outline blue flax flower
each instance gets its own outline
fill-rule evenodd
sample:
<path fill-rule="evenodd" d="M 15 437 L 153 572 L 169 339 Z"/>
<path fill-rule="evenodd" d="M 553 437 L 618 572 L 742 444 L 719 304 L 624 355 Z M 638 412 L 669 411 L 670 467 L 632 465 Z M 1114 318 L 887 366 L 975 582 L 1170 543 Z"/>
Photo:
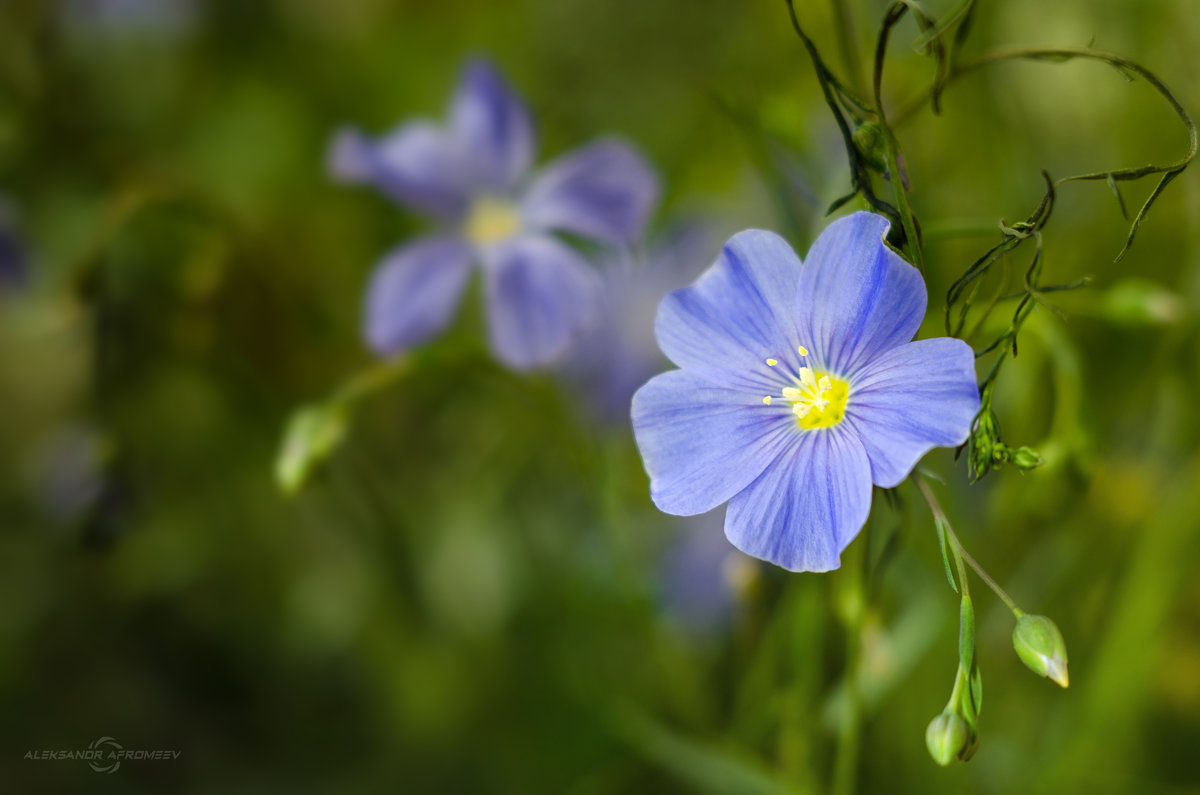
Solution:
<path fill-rule="evenodd" d="M 510 367 L 522 370 L 544 365 L 561 355 L 595 314 L 601 290 L 597 275 L 583 257 L 551 232 L 565 232 L 610 245 L 630 245 L 640 237 L 659 190 L 656 178 L 641 157 L 626 143 L 606 138 L 567 154 L 531 175 L 535 147 L 533 123 L 525 105 L 488 62 L 474 60 L 465 66 L 445 124 L 422 120 L 408 122 L 374 142 L 356 130 L 344 130 L 336 136 L 331 154 L 334 174 L 344 180 L 372 185 L 397 202 L 436 221 L 441 230 L 391 251 L 381 263 L 368 288 L 364 333 L 371 348 L 381 355 L 394 355 L 432 338 L 449 324 L 475 264 L 482 267 L 489 336 L 495 356 Z"/>
<path fill-rule="evenodd" d="M 635 394 L 632 404 L 633 429 L 651 482 L 651 498 L 662 511 L 679 515 L 699 514 L 728 501 L 724 532 L 744 552 L 794 571 L 827 571 L 838 567 L 840 555 L 867 521 L 873 483 L 886 488 L 897 486 L 930 448 L 964 443 L 979 405 L 972 350 L 962 340 L 943 338 L 912 341 L 926 310 L 926 290 L 919 272 L 881 242 L 889 223 L 880 216 L 860 212 L 834 222 L 816 239 L 804 264 L 785 241 L 769 231 L 749 230 L 730 238 L 716 262 L 695 284 L 669 294 L 659 306 L 655 329 L 661 349 L 680 369 L 656 375 Z"/>
<path fill-rule="evenodd" d="M 668 364 L 654 340 L 653 321 L 657 306 L 664 295 L 695 280 L 718 237 L 709 233 L 710 225 L 696 221 L 676 225 L 664 236 L 646 246 L 643 257 L 636 258 L 627 250 L 602 259 L 598 263 L 603 285 L 603 295 L 596 321 L 580 339 L 567 362 L 565 372 L 595 419 L 607 425 L 628 425 L 630 401 L 634 393 L 649 378 Z"/>

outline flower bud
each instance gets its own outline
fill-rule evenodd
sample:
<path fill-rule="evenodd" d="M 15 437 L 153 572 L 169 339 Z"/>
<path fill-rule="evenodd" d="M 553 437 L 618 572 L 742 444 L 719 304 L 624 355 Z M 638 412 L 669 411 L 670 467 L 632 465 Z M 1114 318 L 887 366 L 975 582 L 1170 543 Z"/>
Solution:
<path fill-rule="evenodd" d="M 1025 470 L 1030 470 L 1042 465 L 1043 461 L 1042 457 L 1034 450 L 1025 446 L 1024 446 L 1012 451 L 1010 459 L 1013 464 L 1020 469 Z"/>
<path fill-rule="evenodd" d="M 284 442 L 277 458 L 275 474 L 276 482 L 287 495 L 294 495 L 299 491 L 309 476 L 332 452 L 342 441 L 346 435 L 348 423 L 344 407 L 341 403 L 332 402 L 307 406 L 298 410 L 290 417 L 285 431 Z"/>
<path fill-rule="evenodd" d="M 855 129 L 852 138 L 854 144 L 864 161 L 874 170 L 881 173 L 887 171 L 885 133 L 881 125 L 876 122 L 869 121 L 862 124 Z"/>
<path fill-rule="evenodd" d="M 956 713 L 950 710 L 946 710 L 931 721 L 926 732 L 926 742 L 929 753 L 937 764 L 944 767 L 948 765 L 968 747 L 970 731 L 965 721 Z"/>
<path fill-rule="evenodd" d="M 1180 296 L 1153 282 L 1136 278 L 1118 281 L 1104 295 L 1100 310 L 1107 319 L 1127 326 L 1165 325 L 1179 322 L 1186 314 L 1186 304 Z"/>
<path fill-rule="evenodd" d="M 1037 674 L 1048 678 L 1066 689 L 1069 682 L 1067 666 L 1068 659 L 1065 643 L 1059 630 L 1053 621 L 1045 616 L 1022 614 L 1018 619 L 1013 634 L 1013 642 L 1015 651 L 1028 668 Z"/>

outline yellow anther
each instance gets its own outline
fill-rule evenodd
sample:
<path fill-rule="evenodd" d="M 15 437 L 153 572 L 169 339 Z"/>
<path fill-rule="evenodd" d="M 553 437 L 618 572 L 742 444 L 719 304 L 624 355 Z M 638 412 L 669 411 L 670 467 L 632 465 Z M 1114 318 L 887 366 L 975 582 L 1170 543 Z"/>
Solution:
<path fill-rule="evenodd" d="M 802 357 L 806 357 L 810 354 L 808 350 L 805 346 L 801 345 L 798 348 L 798 352 Z"/>
<path fill-rule="evenodd" d="M 762 402 L 766 405 L 771 405 L 772 400 L 771 396 L 768 395 L 763 397 Z"/>
<path fill-rule="evenodd" d="M 777 359 L 769 358 L 765 360 L 767 365 L 773 367 L 778 364 Z"/>

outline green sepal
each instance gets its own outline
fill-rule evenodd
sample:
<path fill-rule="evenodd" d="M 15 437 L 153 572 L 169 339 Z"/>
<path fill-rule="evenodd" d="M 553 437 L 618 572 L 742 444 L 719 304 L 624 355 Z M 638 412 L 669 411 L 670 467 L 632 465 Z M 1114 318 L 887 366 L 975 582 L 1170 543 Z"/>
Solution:
<path fill-rule="evenodd" d="M 948 583 L 953 590 L 957 593 L 959 589 L 955 581 L 952 571 L 947 550 L 947 542 L 945 529 L 941 519 L 935 516 L 934 522 L 938 537 L 941 554 Z"/>
<path fill-rule="evenodd" d="M 983 696 L 981 675 L 979 667 L 976 665 L 972 670 L 970 681 L 970 693 L 976 714 L 981 713 Z"/>

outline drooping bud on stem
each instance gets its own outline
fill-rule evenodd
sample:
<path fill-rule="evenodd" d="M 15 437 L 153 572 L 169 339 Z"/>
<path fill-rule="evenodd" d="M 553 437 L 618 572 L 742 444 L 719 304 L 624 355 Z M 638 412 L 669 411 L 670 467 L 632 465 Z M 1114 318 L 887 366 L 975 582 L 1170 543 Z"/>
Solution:
<path fill-rule="evenodd" d="M 1069 683 L 1067 664 L 1068 658 L 1064 640 L 1058 628 L 1052 620 L 1044 616 L 1021 614 L 1018 618 L 1013 634 L 1013 642 L 1015 651 L 1028 668 L 1037 674 L 1048 678 L 1066 689 Z"/>
<path fill-rule="evenodd" d="M 944 767 L 956 759 L 968 746 L 970 732 L 966 722 L 954 711 L 947 709 L 931 721 L 926 732 L 926 742 L 929 753 L 937 764 Z"/>

